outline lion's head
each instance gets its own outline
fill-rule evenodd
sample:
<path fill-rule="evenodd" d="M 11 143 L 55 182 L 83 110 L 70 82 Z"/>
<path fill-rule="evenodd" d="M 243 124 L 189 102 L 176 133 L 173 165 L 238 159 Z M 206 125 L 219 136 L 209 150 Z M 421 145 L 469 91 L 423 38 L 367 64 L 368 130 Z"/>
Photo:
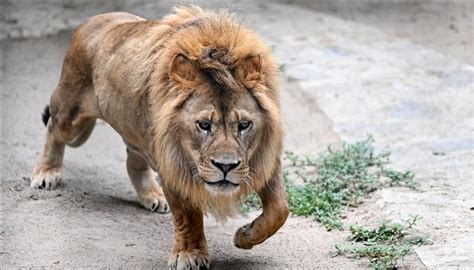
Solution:
<path fill-rule="evenodd" d="M 225 13 L 210 13 L 194 8 L 179 8 L 177 13 L 163 20 L 176 28 L 172 33 L 159 60 L 158 72 L 151 82 L 160 85 L 153 92 L 152 116 L 154 121 L 155 149 L 158 168 L 163 184 L 197 206 L 222 217 L 230 214 L 229 209 L 245 194 L 261 188 L 271 176 L 280 157 L 282 145 L 282 131 L 278 98 L 275 85 L 277 69 L 268 49 L 256 35 L 235 22 L 233 18 Z"/>

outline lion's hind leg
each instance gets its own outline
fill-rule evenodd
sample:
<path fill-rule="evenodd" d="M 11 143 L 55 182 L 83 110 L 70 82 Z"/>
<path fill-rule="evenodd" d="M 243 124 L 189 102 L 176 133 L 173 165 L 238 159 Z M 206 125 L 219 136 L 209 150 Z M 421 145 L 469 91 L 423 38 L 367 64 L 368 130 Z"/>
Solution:
<path fill-rule="evenodd" d="M 127 172 L 136 191 L 139 199 L 140 204 L 150 211 L 156 211 L 160 213 L 165 213 L 169 212 L 169 207 L 165 197 L 161 188 L 155 179 L 153 172 L 146 160 L 133 150 L 127 149 Z"/>
<path fill-rule="evenodd" d="M 62 165 L 65 147 L 65 144 L 58 141 L 50 130 L 50 128 L 48 128 L 45 145 L 42 154 L 37 162 L 32 174 L 30 185 L 32 188 L 47 189 L 53 189 L 62 181 L 63 177 L 63 172 Z"/>
<path fill-rule="evenodd" d="M 91 120 L 87 122 L 82 126 L 84 126 L 80 132 L 74 139 L 67 143 L 68 146 L 73 147 L 78 147 L 85 143 L 90 136 L 94 128 L 96 123 L 96 119 L 91 119 Z"/>
<path fill-rule="evenodd" d="M 33 171 L 30 184 L 31 188 L 50 189 L 54 189 L 63 179 L 63 158 L 66 145 L 77 147 L 85 142 L 94 128 L 96 119 L 86 106 L 71 105 L 66 102 L 55 102 L 56 98 L 61 95 L 62 90 L 58 88 L 53 96 L 51 107 L 48 107 L 43 115 L 43 120 L 47 126 L 46 141 L 42 152 Z M 82 105 L 80 97 L 78 97 L 78 103 Z"/>

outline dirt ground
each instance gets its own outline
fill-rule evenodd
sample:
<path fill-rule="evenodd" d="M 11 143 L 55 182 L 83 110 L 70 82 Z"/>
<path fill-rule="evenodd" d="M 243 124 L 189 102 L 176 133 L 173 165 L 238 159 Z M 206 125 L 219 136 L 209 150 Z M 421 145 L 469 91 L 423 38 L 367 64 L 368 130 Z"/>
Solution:
<path fill-rule="evenodd" d="M 473 8 L 467 4 L 448 8 L 426 4 L 422 7 L 444 19 L 449 11 L 460 35 L 445 34 L 452 46 L 435 45 L 428 38 L 413 40 L 433 23 L 432 16 L 418 16 L 417 23 L 392 19 L 389 27 L 380 26 L 386 22 L 384 12 L 371 12 L 372 16 L 363 16 L 368 12 L 355 5 L 349 12 L 329 6 L 311 7 L 298 3 L 292 5 L 242 2 L 234 4 L 205 4 L 209 6 L 227 6 L 237 11 L 271 44 L 284 70 L 281 75 L 281 96 L 286 130 L 285 147 L 298 153 L 313 154 L 324 150 L 327 145 L 339 145 L 342 140 L 355 140 L 373 133 L 379 148 L 389 147 L 394 155 L 395 167 L 414 169 L 421 184 L 421 191 L 415 192 L 401 188 L 392 188 L 374 193 L 361 207 L 348 211 L 345 224 L 358 223 L 371 226 L 387 218 L 397 220 L 419 213 L 423 218 L 421 228 L 433 237 L 434 245 L 418 249 L 402 262 L 403 267 L 409 269 L 474 269 L 470 256 L 474 251 L 473 197 L 474 135 L 473 111 L 474 91 L 472 57 L 472 13 L 462 13 Z M 125 148 L 119 136 L 105 122 L 98 122 L 90 140 L 82 148 L 65 150 L 65 184 L 53 192 L 29 189 L 29 176 L 43 143 L 45 129 L 41 122 L 40 114 L 58 80 L 62 61 L 73 26 L 94 13 L 116 10 L 125 10 L 151 18 L 165 14 L 172 3 L 160 4 L 141 2 L 113 1 L 114 5 L 70 1 L 58 4 L 21 1 L 1 7 L 3 11 L 0 31 L 2 116 L 1 158 L 2 174 L 0 250 L 1 268 L 35 267 L 58 268 L 164 268 L 172 242 L 171 216 L 148 212 L 139 206 L 125 168 Z M 344 269 L 367 268 L 367 262 L 331 256 L 335 243 L 344 242 L 348 232 L 328 231 L 311 219 L 291 217 L 283 228 L 265 243 L 247 251 L 235 248 L 231 242 L 235 230 L 259 214 L 255 211 L 246 216 L 236 217 L 223 225 L 208 217 L 206 221 L 206 230 L 213 269 Z M 448 21 L 436 21 L 444 24 L 433 28 L 433 36 L 453 31 Z M 412 5 L 407 5 L 404 11 L 413 11 Z M 406 33 L 402 37 L 394 32 Z"/>

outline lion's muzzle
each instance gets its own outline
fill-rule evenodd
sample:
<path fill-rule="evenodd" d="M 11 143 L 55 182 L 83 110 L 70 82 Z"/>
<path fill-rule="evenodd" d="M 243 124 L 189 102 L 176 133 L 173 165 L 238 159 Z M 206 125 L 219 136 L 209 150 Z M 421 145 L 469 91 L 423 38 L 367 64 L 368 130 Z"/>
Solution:
<path fill-rule="evenodd" d="M 211 163 L 223 173 L 225 179 L 228 173 L 232 170 L 236 168 L 241 164 L 240 160 L 235 157 L 228 155 L 224 155 L 217 158 L 211 158 Z"/>

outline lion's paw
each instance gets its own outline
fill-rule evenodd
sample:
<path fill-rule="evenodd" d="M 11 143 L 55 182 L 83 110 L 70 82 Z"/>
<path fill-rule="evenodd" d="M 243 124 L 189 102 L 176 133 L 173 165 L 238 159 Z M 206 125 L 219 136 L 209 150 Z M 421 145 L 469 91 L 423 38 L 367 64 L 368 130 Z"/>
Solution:
<path fill-rule="evenodd" d="M 166 213 L 170 211 L 170 209 L 165 197 L 160 189 L 162 188 L 158 188 L 150 191 L 143 195 L 139 196 L 140 198 L 139 197 L 140 204 L 150 211 L 155 212 L 155 211 L 159 213 Z"/>
<path fill-rule="evenodd" d="M 234 237 L 234 245 L 239 248 L 244 249 L 251 249 L 254 245 L 253 243 L 249 241 L 249 237 L 251 232 L 251 224 L 246 224 L 246 225 L 238 229 Z"/>
<path fill-rule="evenodd" d="M 210 269 L 210 263 L 207 254 L 202 254 L 199 249 L 196 249 L 192 251 L 181 251 L 175 254 L 172 254 L 168 262 L 169 268 L 175 270 L 191 270 Z"/>
<path fill-rule="evenodd" d="M 32 188 L 47 189 L 53 189 L 62 181 L 63 177 L 63 172 L 62 167 L 46 167 L 40 166 L 35 169 L 32 175 L 30 185 Z"/>

